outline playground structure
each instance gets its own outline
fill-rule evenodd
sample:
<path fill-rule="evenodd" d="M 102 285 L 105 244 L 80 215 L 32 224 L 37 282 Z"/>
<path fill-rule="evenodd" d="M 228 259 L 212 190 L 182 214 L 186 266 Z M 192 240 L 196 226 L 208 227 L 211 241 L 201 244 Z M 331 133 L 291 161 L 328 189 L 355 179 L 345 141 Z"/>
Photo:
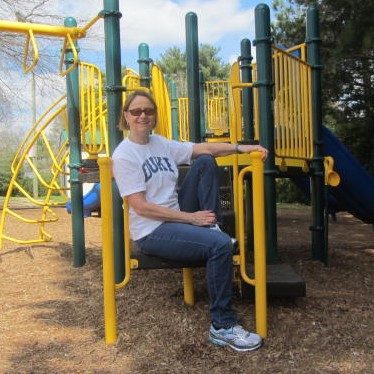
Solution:
<path fill-rule="evenodd" d="M 249 40 L 243 40 L 240 61 L 233 65 L 229 82 L 205 82 L 205 101 L 200 95 L 201 82 L 199 78 L 197 47 L 197 16 L 190 12 L 186 17 L 187 33 L 186 37 L 188 82 L 188 98 L 178 98 L 172 87 L 170 99 L 160 68 L 150 62 L 147 44 L 139 45 L 139 74 L 128 70 L 122 79 L 120 74 L 118 1 L 105 1 L 105 11 L 99 13 L 105 18 L 107 71 L 106 105 L 104 101 L 101 72 L 93 65 L 79 62 L 75 39 L 82 37 L 99 16 L 81 29 L 69 18 L 65 27 L 53 32 L 65 38 L 61 61 L 65 60 L 66 69 L 60 68 L 61 74 L 67 76 L 67 105 L 62 99 L 36 123 L 43 124 L 32 129 L 19 151 L 12 166 L 13 177 L 1 218 L 1 240 L 11 240 L 26 243 L 51 240 L 44 226 L 58 217 L 47 217 L 54 212 L 50 208 L 66 203 L 66 197 L 58 181 L 58 176 L 65 173 L 64 165 L 69 155 L 73 236 L 73 266 L 82 266 L 84 262 L 84 211 L 82 189 L 83 180 L 81 155 L 83 149 L 92 160 L 101 155 L 101 186 L 104 198 L 102 206 L 105 314 L 106 318 L 106 341 L 111 344 L 116 338 L 115 289 L 125 285 L 130 279 L 131 269 L 142 268 L 142 263 L 130 256 L 129 232 L 123 233 L 123 222 L 122 201 L 116 193 L 111 194 L 109 156 L 123 136 L 116 127 L 123 95 L 137 87 L 151 90 L 159 107 L 158 119 L 162 119 L 156 131 L 169 138 L 196 141 L 229 141 L 233 143 L 260 141 L 271 153 L 261 172 L 261 163 L 245 155 L 237 155 L 218 159 L 219 165 L 232 170 L 232 186 L 235 235 L 239 238 L 240 252 L 233 259 L 234 264 L 239 265 L 242 279 L 256 288 L 256 331 L 266 337 L 266 312 L 265 227 L 268 262 L 277 262 L 275 190 L 275 177 L 301 175 L 312 178 L 312 200 L 313 214 L 312 237 L 312 254 L 315 259 L 327 261 L 327 230 L 325 218 L 325 185 L 338 186 L 339 176 L 333 171 L 334 160 L 324 156 L 322 148 L 324 137 L 321 123 L 318 19 L 317 10 L 313 8 L 308 12 L 307 43 L 285 51 L 271 45 L 269 10 L 264 4 L 256 7 L 256 37 L 257 63 L 252 65 Z M 52 178 L 47 180 L 38 172 L 38 179 L 48 191 L 46 200 L 34 202 L 43 208 L 41 220 L 29 223 L 40 225 L 39 236 L 33 240 L 20 240 L 3 235 L 6 215 L 21 219 L 8 206 L 12 190 L 16 188 L 32 201 L 32 196 L 17 183 L 17 176 L 25 161 L 36 174 L 38 169 L 27 154 L 39 137 L 44 140 L 52 161 Z M 70 153 L 65 142 L 56 152 L 48 143 L 43 118 L 54 118 L 66 110 L 67 110 Z M 26 66 L 27 53 L 24 62 L 25 70 L 31 70 L 39 59 L 34 34 L 48 32 L 48 28 L 21 25 L 19 29 L 8 26 L 7 30 L 24 31 L 27 35 L 27 52 L 31 40 L 33 56 L 31 65 Z M 255 278 L 251 280 L 246 269 L 245 228 L 254 234 Z M 186 304 L 193 304 L 192 272 L 182 265 Z M 64 201 L 55 203 L 50 199 L 53 191 L 60 191 Z M 369 205 L 361 216 L 367 221 L 373 218 Z M 242 202 L 249 200 L 251 189 L 256 195 L 253 207 Z M 243 175 L 248 172 L 253 173 L 252 181 Z M 300 58 L 294 55 L 295 50 L 300 51 Z M 257 228 L 252 228 L 251 216 Z M 206 110 L 200 105 L 206 101 Z M 261 191 L 266 195 L 260 199 Z M 371 181 L 362 175 L 363 180 Z M 203 126 L 205 117 L 207 125 Z"/>

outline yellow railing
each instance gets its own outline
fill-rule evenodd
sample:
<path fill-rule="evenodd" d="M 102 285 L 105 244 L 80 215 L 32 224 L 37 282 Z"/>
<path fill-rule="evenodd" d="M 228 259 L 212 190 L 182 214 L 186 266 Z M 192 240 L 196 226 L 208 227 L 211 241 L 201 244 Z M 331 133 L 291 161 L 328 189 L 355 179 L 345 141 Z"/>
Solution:
<path fill-rule="evenodd" d="M 182 141 L 189 141 L 189 130 L 188 109 L 188 98 L 178 98 L 178 105 L 179 127 L 179 139 Z"/>
<path fill-rule="evenodd" d="M 275 150 L 276 156 L 283 158 L 288 158 L 309 159 L 313 157 L 313 148 L 312 125 L 311 96 L 312 91 L 311 84 L 311 67 L 305 62 L 306 56 L 306 46 L 303 44 L 294 47 L 286 51 L 273 46 L 273 65 L 274 97 Z M 254 139 L 259 140 L 259 135 L 260 120 L 258 90 L 256 89 L 257 73 L 257 65 L 252 63 L 253 97 L 254 133 Z M 242 105 L 237 105 L 240 101 L 240 97 L 233 93 L 236 117 L 240 119 L 239 123 L 237 119 L 237 126 L 241 125 L 242 111 Z M 232 82 L 239 80 L 239 70 L 236 62 L 232 68 L 234 72 L 230 78 Z M 296 57 L 290 52 L 300 51 L 301 58 Z M 238 139 L 240 139 L 240 133 L 237 129 Z M 232 83 L 233 88 L 236 84 Z"/>
<path fill-rule="evenodd" d="M 312 90 L 311 83 L 311 67 L 305 62 L 291 54 L 273 46 L 273 65 L 274 93 L 275 152 L 278 157 L 285 157 L 303 159 L 309 159 L 313 157 L 313 140 L 312 125 L 311 94 Z"/>
<path fill-rule="evenodd" d="M 240 254 L 235 256 L 232 261 L 240 267 L 240 273 L 244 281 L 255 287 L 256 314 L 256 330 L 263 337 L 267 336 L 266 268 L 265 235 L 264 190 L 263 164 L 260 153 L 255 152 L 249 155 L 251 165 L 242 170 L 239 176 L 237 184 L 238 194 L 241 204 L 239 204 L 239 222 L 241 222 L 239 233 Z M 117 334 L 116 289 L 124 287 L 131 279 L 131 270 L 138 267 L 137 260 L 131 258 L 128 209 L 127 200 L 124 199 L 125 264 L 125 279 L 119 284 L 115 285 L 114 267 L 113 234 L 112 187 L 113 180 L 112 175 L 112 165 L 110 157 L 103 157 L 98 160 L 100 171 L 102 219 L 103 254 L 103 284 L 105 340 L 108 345 L 116 342 Z M 244 242 L 245 233 L 243 221 L 245 223 L 243 204 L 243 193 L 244 189 L 243 182 L 244 177 L 247 172 L 252 172 L 253 182 L 253 193 L 254 251 L 254 259 L 255 275 L 253 279 L 247 276 Z M 194 301 L 192 275 L 190 269 L 183 269 L 184 291 L 185 302 L 189 305 L 193 305 Z"/>
<path fill-rule="evenodd" d="M 103 98 L 102 77 L 102 73 L 98 67 L 94 65 L 86 63 L 81 63 L 79 67 L 80 108 L 81 128 L 81 138 L 82 150 L 87 152 L 91 158 L 96 158 L 100 152 L 101 153 L 108 154 L 108 136 L 106 122 L 106 110 Z"/>
<path fill-rule="evenodd" d="M 311 67 L 306 62 L 306 47 L 304 43 L 285 51 L 273 46 L 274 115 L 275 130 L 275 152 L 277 157 L 284 158 L 311 159 L 313 155 L 313 143 L 311 97 L 312 90 L 311 83 Z M 242 84 L 240 78 L 240 70 L 237 62 L 232 65 L 230 81 L 218 81 L 206 82 L 205 96 L 206 100 L 206 118 L 207 124 L 206 129 L 207 133 L 217 136 L 229 132 L 230 141 L 235 142 L 243 139 L 242 107 L 241 90 L 247 87 L 252 87 L 253 97 L 254 139 L 259 141 L 259 133 L 260 119 L 258 91 L 256 87 L 257 75 L 257 65 L 252 63 L 252 75 L 253 85 Z M 181 98 L 179 102 L 179 128 L 181 140 L 188 140 L 188 103 L 186 98 Z M 300 59 L 294 55 L 294 51 L 299 51 Z"/>
<path fill-rule="evenodd" d="M 288 53 L 294 54 L 294 52 L 298 52 L 299 56 L 295 56 L 297 57 L 303 61 L 306 62 L 307 60 L 307 50 L 306 45 L 305 43 L 301 43 L 303 44 L 296 45 L 285 50 Z"/>
<path fill-rule="evenodd" d="M 140 78 L 137 72 L 132 69 L 128 68 L 124 72 L 122 80 L 122 86 L 126 88 L 123 92 L 122 97 L 122 102 L 124 103 L 131 92 L 132 91 L 138 89 L 140 86 Z"/>
<path fill-rule="evenodd" d="M 229 112 L 230 114 L 229 105 L 229 81 L 210 81 L 205 84 L 204 96 L 205 94 L 205 106 L 206 110 L 205 114 L 206 126 L 206 131 L 207 135 L 220 136 L 229 134 Z M 188 141 L 189 139 L 188 102 L 188 98 L 178 98 L 179 133 L 179 139 L 182 141 Z"/>
<path fill-rule="evenodd" d="M 206 114 L 205 118 L 206 120 L 206 132 L 218 136 L 228 133 L 229 129 L 229 85 L 227 81 L 210 81 L 205 83 L 205 92 Z"/>

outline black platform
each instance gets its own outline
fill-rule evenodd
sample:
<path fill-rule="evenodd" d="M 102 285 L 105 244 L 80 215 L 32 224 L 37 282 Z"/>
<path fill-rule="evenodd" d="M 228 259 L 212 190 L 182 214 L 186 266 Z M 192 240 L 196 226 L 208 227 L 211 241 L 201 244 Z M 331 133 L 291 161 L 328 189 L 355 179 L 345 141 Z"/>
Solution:
<path fill-rule="evenodd" d="M 139 267 L 138 268 L 139 270 L 172 268 L 176 269 L 185 268 L 193 268 L 204 267 L 206 266 L 204 262 L 190 262 L 192 263 L 172 261 L 164 259 L 154 256 L 147 255 L 141 252 L 139 248 L 135 242 L 131 242 L 131 258 L 138 260 Z M 239 249 L 237 245 L 233 246 L 233 255 L 239 254 Z"/>
<path fill-rule="evenodd" d="M 286 263 L 281 263 L 277 264 L 267 264 L 267 293 L 268 297 L 284 297 L 289 298 L 302 297 L 306 296 L 306 284 L 304 279 L 294 270 L 292 266 Z M 242 293 L 244 298 L 254 296 L 254 287 L 253 287 L 242 282 Z M 248 270 L 250 275 L 254 273 L 253 272 L 250 265 Z"/>
<path fill-rule="evenodd" d="M 285 297 L 289 298 L 302 297 L 306 296 L 306 284 L 303 278 L 293 269 L 291 265 L 284 263 L 279 264 L 273 264 L 267 265 L 267 291 L 268 297 Z M 136 245 L 132 244 L 132 253 L 131 257 L 138 260 L 139 264 L 139 270 L 172 268 L 177 269 L 189 267 L 192 268 L 205 267 L 205 263 L 184 263 L 165 260 L 160 258 L 143 254 L 140 251 Z M 254 289 L 253 287 L 242 282 L 242 294 L 244 298 L 248 297 L 249 298 L 254 296 Z M 249 265 L 248 271 L 249 275 L 253 277 L 253 266 Z M 234 249 L 235 255 L 237 252 L 237 248 Z"/>
<path fill-rule="evenodd" d="M 137 260 L 139 265 L 137 269 L 141 270 L 160 269 L 175 269 L 190 268 L 203 267 L 206 265 L 203 263 L 185 263 L 167 260 L 154 256 L 147 255 L 141 252 L 136 244 L 132 243 L 132 249 L 131 258 Z"/>

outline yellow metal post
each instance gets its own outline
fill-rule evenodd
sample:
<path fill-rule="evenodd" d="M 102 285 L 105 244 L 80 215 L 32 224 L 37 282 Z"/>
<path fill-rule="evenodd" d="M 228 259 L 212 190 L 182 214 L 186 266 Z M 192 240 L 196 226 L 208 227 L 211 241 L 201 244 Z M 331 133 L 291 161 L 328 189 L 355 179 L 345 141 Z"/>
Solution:
<path fill-rule="evenodd" d="M 114 255 L 113 236 L 112 188 L 111 159 L 107 157 L 98 158 L 99 169 L 100 168 L 101 198 L 102 239 L 103 275 L 104 320 L 105 326 L 105 338 L 106 344 L 112 344 L 116 342 L 117 338 L 117 317 L 115 293 Z"/>
<path fill-rule="evenodd" d="M 183 279 L 184 297 L 184 301 L 186 305 L 192 306 L 195 304 L 194 295 L 194 291 L 193 278 L 192 269 L 190 268 L 183 268 Z"/>
<path fill-rule="evenodd" d="M 253 167 L 253 214 L 254 236 L 254 253 L 255 259 L 254 263 L 255 277 L 255 296 L 256 330 L 264 339 L 267 335 L 267 301 L 266 278 L 266 259 L 265 236 L 265 219 L 264 196 L 264 165 L 261 159 L 261 154 L 257 152 L 250 154 Z"/>

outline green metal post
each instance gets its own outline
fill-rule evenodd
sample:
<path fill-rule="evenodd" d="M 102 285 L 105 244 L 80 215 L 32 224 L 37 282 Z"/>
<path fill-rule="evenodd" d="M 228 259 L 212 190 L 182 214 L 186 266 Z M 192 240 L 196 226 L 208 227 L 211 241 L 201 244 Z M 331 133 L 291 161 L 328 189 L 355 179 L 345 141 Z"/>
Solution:
<path fill-rule="evenodd" d="M 200 126 L 199 125 L 200 131 L 200 139 L 202 140 L 204 139 L 206 134 L 205 115 L 205 107 L 204 103 L 205 99 L 205 92 L 204 94 L 205 83 L 202 71 L 200 69 L 199 71 L 199 75 L 200 99 L 200 120 L 199 122 Z"/>
<path fill-rule="evenodd" d="M 176 83 L 173 81 L 170 82 L 171 102 L 171 108 L 172 128 L 172 138 L 175 140 L 179 140 L 179 136 L 178 117 L 178 105 L 177 88 Z"/>
<path fill-rule="evenodd" d="M 325 224 L 324 220 L 325 200 L 324 170 L 323 155 L 322 115 L 321 102 L 321 72 L 322 68 L 320 56 L 320 45 L 321 41 L 319 31 L 319 17 L 317 8 L 314 6 L 307 9 L 307 15 L 306 30 L 307 58 L 308 62 L 312 67 L 312 98 L 314 151 L 314 155 L 311 164 L 311 173 L 312 171 L 311 184 L 312 218 L 313 222 L 311 227 L 312 235 L 312 258 L 326 263 L 328 258 L 327 247 L 325 240 Z"/>
<path fill-rule="evenodd" d="M 138 60 L 139 66 L 140 84 L 143 88 L 144 87 L 150 88 L 150 63 L 149 52 L 149 48 L 148 44 L 144 43 L 140 43 L 138 47 L 138 54 L 139 58 Z"/>
<path fill-rule="evenodd" d="M 243 114 L 244 136 L 244 141 L 249 142 L 253 142 L 254 138 L 254 130 L 253 107 L 253 88 L 244 88 L 242 92 Z M 243 39 L 241 42 L 241 55 L 239 61 L 240 61 L 241 79 L 243 83 L 248 83 L 252 82 L 252 68 L 251 64 L 252 60 L 251 49 L 251 42 L 247 39 Z"/>
<path fill-rule="evenodd" d="M 123 137 L 122 132 L 118 130 L 117 126 L 121 112 L 122 101 L 121 62 L 120 29 L 119 20 L 122 16 L 119 10 L 119 0 L 104 0 L 104 8 L 102 12 L 104 19 L 105 43 L 107 96 L 108 126 L 109 149 L 111 155 L 118 144 L 122 141 Z M 117 284 L 122 281 L 124 277 L 124 228 L 123 217 L 122 200 L 113 181 L 112 187 L 113 197 L 113 226 L 115 261 L 115 280 Z"/>
<path fill-rule="evenodd" d="M 74 68 L 66 77 L 67 97 L 67 105 L 70 154 L 69 159 L 71 195 L 72 211 L 72 231 L 73 253 L 73 267 L 82 267 L 85 263 L 85 241 L 84 228 L 83 199 L 82 184 L 79 177 L 81 162 L 81 153 L 79 103 L 79 75 L 78 68 Z M 73 53 L 70 48 L 65 50 L 65 65 L 67 70 L 73 63 Z M 73 18 L 69 17 L 64 20 L 64 26 L 69 27 L 76 27 L 78 22 Z M 77 46 L 76 41 L 74 46 Z"/>
<path fill-rule="evenodd" d="M 186 47 L 187 69 L 187 80 L 188 102 L 188 116 L 190 136 L 190 141 L 195 142 L 201 142 L 200 133 L 200 101 L 199 78 L 199 61 L 198 38 L 198 34 L 197 15 L 192 12 L 187 13 L 185 18 L 186 26 Z"/>
<path fill-rule="evenodd" d="M 254 139 L 253 103 L 253 88 L 244 88 L 242 91 L 242 103 L 243 107 L 242 111 L 243 115 L 244 143 L 253 143 Z M 252 180 L 250 176 L 245 181 L 246 192 L 245 197 L 245 203 L 247 222 L 246 221 L 247 233 L 247 253 L 253 252 L 254 246 L 253 240 L 254 236 L 253 225 L 253 219 L 252 189 Z M 241 81 L 244 83 L 248 83 L 252 82 L 252 68 L 251 64 L 252 60 L 251 51 L 251 43 L 249 39 L 243 39 L 241 42 L 241 55 L 239 59 L 239 65 L 241 72 Z"/>
<path fill-rule="evenodd" d="M 256 45 L 257 67 L 257 79 L 256 86 L 258 87 L 259 99 L 260 131 L 260 143 L 269 150 L 269 154 L 265 164 L 264 174 L 265 194 L 266 239 L 267 243 L 267 258 L 269 263 L 275 262 L 278 258 L 277 249 L 277 233 L 276 210 L 275 176 L 277 172 L 275 166 L 274 139 L 274 124 L 272 102 L 272 67 L 271 46 L 270 23 L 270 11 L 268 5 L 261 4 L 255 7 L 255 33 L 256 39 L 253 43 Z"/>

